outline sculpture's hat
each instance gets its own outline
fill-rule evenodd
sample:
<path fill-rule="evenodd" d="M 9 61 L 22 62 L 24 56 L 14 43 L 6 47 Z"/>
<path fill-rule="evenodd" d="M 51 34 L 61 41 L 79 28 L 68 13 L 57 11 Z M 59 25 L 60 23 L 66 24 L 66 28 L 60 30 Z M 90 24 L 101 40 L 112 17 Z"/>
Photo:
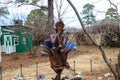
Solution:
<path fill-rule="evenodd" d="M 55 26 L 57 29 L 57 26 L 61 26 L 63 29 L 64 27 L 65 26 L 63 21 L 61 20 L 63 19 L 59 19 L 56 23 Z"/>

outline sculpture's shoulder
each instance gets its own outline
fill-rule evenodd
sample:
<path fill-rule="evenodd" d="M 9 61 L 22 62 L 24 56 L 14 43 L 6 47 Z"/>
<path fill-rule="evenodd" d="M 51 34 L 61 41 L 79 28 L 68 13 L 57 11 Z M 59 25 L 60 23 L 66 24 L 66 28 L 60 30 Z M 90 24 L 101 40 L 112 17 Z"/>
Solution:
<path fill-rule="evenodd" d="M 50 36 L 56 36 L 56 34 L 50 34 Z"/>
<path fill-rule="evenodd" d="M 56 38 L 56 34 L 50 34 L 50 39 L 52 43 L 54 43 Z"/>

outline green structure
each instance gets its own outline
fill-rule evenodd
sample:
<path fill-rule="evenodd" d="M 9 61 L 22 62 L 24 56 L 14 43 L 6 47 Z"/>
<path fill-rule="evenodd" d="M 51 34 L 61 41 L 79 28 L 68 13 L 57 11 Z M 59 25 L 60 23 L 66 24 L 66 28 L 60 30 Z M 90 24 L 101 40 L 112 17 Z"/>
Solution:
<path fill-rule="evenodd" d="M 32 47 L 32 34 L 30 33 L 30 29 L 26 27 L 18 25 L 13 25 L 15 26 L 0 26 L 0 35 L 1 39 L 0 37 L 1 46 L 0 44 L 2 50 L 0 51 L 2 52 L 6 52 L 4 53 L 10 54 L 14 52 L 22 52 L 26 51 Z"/>

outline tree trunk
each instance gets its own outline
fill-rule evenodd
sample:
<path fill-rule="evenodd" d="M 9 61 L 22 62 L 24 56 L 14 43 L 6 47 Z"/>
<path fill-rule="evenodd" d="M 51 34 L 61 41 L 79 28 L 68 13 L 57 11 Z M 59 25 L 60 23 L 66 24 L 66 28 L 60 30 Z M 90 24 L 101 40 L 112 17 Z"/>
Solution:
<path fill-rule="evenodd" d="M 119 51 L 118 58 L 118 74 L 120 80 L 120 53 Z"/>
<path fill-rule="evenodd" d="M 48 29 L 50 34 L 53 33 L 54 27 L 54 19 L 53 6 L 53 0 L 48 0 Z"/>

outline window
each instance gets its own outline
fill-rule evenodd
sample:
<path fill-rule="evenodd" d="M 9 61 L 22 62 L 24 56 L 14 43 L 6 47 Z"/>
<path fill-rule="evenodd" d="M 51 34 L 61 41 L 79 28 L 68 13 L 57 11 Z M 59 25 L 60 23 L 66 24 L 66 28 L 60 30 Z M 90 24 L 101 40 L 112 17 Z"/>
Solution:
<path fill-rule="evenodd" d="M 17 42 L 19 41 L 18 38 L 14 38 L 14 44 L 16 45 L 20 44 Z"/>

